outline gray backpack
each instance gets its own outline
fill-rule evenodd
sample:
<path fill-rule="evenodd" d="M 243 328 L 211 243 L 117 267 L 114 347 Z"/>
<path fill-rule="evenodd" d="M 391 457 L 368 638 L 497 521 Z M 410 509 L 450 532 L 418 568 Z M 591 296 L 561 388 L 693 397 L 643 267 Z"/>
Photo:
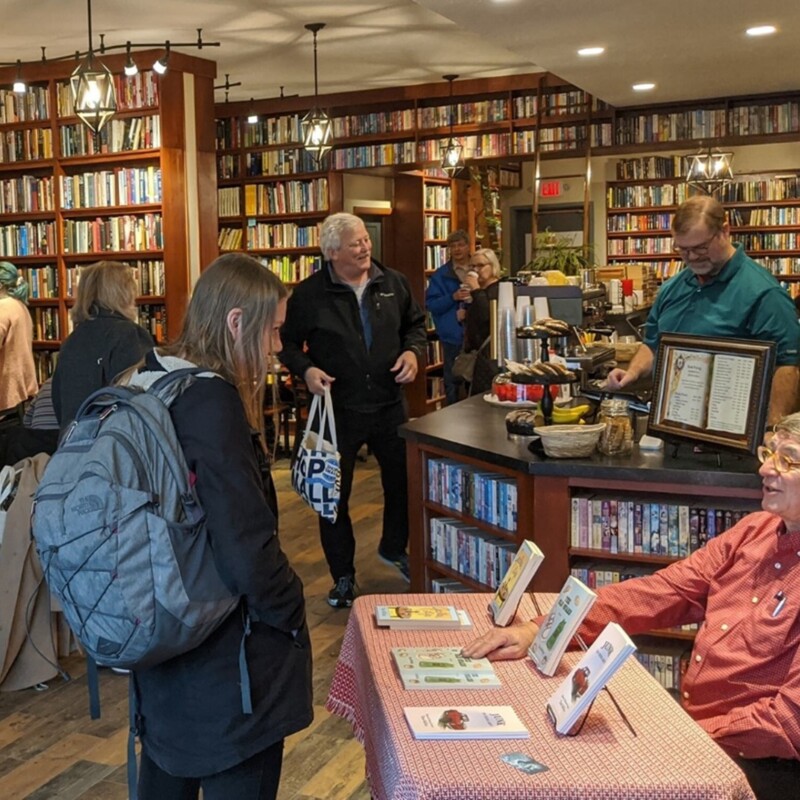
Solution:
<path fill-rule="evenodd" d="M 224 586 L 215 565 L 200 504 L 169 413 L 169 405 L 198 375 L 214 375 L 196 367 L 164 373 L 149 388 L 111 387 L 99 390 L 86 399 L 49 463 L 36 492 L 32 516 L 32 530 L 46 582 L 62 606 L 66 618 L 85 651 L 98 665 L 134 669 L 152 666 L 195 648 L 228 617 L 241 601 Z"/>

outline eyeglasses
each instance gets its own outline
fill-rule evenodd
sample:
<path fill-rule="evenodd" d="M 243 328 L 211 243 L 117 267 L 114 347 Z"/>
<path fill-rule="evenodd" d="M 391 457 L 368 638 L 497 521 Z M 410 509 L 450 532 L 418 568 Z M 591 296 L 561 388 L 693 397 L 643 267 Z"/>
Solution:
<path fill-rule="evenodd" d="M 718 230 L 708 239 L 704 242 L 698 245 L 685 247 L 673 244 L 673 251 L 677 254 L 684 258 L 694 255 L 699 256 L 703 256 L 708 254 L 711 242 L 718 236 L 719 232 Z"/>
<path fill-rule="evenodd" d="M 773 451 L 769 447 L 761 445 L 757 449 L 757 459 L 763 464 L 772 459 L 775 470 L 781 474 L 800 468 L 800 461 L 796 461 L 791 459 L 784 454 L 777 451 Z"/>
<path fill-rule="evenodd" d="M 491 266 L 489 262 L 483 262 L 479 263 L 471 263 L 470 265 L 471 267 L 479 269 L 483 267 Z"/>

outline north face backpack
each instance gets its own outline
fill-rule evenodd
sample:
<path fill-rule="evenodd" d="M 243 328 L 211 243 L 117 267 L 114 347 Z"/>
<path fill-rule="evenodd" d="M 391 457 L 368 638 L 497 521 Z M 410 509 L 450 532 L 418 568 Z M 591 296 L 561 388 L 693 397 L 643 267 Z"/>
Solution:
<path fill-rule="evenodd" d="M 216 569 L 201 508 L 168 408 L 180 393 L 199 376 L 214 377 L 212 373 L 194 367 L 134 376 L 132 386 L 103 388 L 87 398 L 47 466 L 34 498 L 32 531 L 46 581 L 86 653 L 99 665 L 133 670 L 152 666 L 193 649 L 221 624 L 241 601 L 225 587 Z M 153 375 L 160 376 L 145 390 L 135 387 L 136 380 L 153 381 Z"/>

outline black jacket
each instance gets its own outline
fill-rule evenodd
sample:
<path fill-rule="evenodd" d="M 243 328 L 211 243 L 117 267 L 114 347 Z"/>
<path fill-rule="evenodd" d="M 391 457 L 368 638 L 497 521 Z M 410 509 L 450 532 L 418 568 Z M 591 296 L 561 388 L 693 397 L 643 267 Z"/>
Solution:
<path fill-rule="evenodd" d="M 302 281 L 294 290 L 288 301 L 286 321 L 281 332 L 283 344 L 280 360 L 291 372 L 302 378 L 309 367 L 317 366 L 336 379 L 332 385 L 334 408 L 340 410 L 374 411 L 400 401 L 403 387 L 395 382 L 395 374 L 389 371 L 403 351 L 409 350 L 420 356 L 426 344 L 425 315 L 412 295 L 406 278 L 398 272 L 381 266 L 373 260 L 374 277 L 366 287 L 364 301 L 367 305 L 372 332 L 372 347 L 367 350 L 357 296 L 351 287 L 332 280 L 330 262 L 325 262 L 321 270 Z"/>
<path fill-rule="evenodd" d="M 95 316 L 79 324 L 62 344 L 53 378 L 53 403 L 56 416 L 62 429 L 73 420 L 82 402 L 94 391 L 110 384 L 117 375 L 137 363 L 154 345 L 151 335 L 143 328 L 126 317 L 106 309 L 98 308 Z"/>
<path fill-rule="evenodd" d="M 172 405 L 171 415 L 190 470 L 196 475 L 196 489 L 207 518 L 208 529 L 221 577 L 232 592 L 243 595 L 255 621 L 246 645 L 254 714 L 242 714 L 238 656 L 243 630 L 243 608 L 235 612 L 196 649 L 155 667 L 136 672 L 143 723 L 142 744 L 149 758 L 171 774 L 184 777 L 202 777 L 233 767 L 285 737 L 309 725 L 312 719 L 311 658 L 302 585 L 280 548 L 273 505 L 274 495 L 268 471 L 264 481 L 239 395 L 232 385 L 217 378 L 196 380 Z M 158 363 L 148 354 L 147 369 L 160 369 Z"/>

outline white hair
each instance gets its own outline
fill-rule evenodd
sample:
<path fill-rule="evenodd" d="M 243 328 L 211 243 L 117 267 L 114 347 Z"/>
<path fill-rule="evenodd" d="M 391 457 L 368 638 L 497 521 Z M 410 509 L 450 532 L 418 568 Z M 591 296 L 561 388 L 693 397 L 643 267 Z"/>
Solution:
<path fill-rule="evenodd" d="M 330 214 L 323 222 L 320 229 L 320 245 L 324 259 L 329 260 L 334 252 L 341 248 L 342 236 L 346 232 L 355 230 L 359 225 L 363 225 L 363 221 L 358 216 L 344 212 Z"/>

